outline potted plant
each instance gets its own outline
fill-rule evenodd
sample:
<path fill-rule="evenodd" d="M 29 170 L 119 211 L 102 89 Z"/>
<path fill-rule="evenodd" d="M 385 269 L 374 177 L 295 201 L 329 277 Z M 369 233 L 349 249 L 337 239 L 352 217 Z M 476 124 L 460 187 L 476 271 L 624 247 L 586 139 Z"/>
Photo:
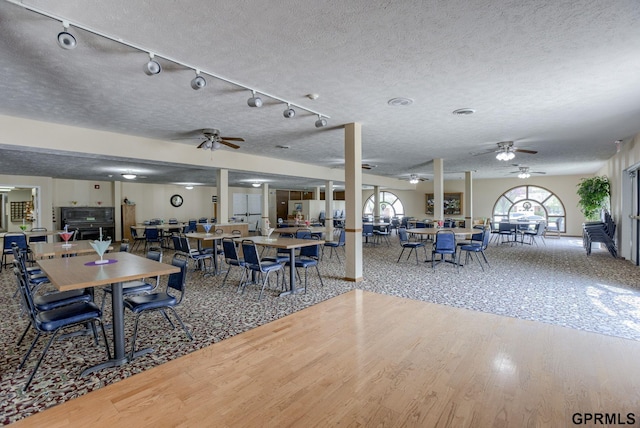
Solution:
<path fill-rule="evenodd" d="M 586 219 L 592 221 L 600 219 L 601 210 L 610 208 L 610 182 L 607 176 L 596 176 L 591 178 L 583 178 L 577 186 L 578 188 L 577 193 L 580 199 L 579 204 L 580 209 Z"/>

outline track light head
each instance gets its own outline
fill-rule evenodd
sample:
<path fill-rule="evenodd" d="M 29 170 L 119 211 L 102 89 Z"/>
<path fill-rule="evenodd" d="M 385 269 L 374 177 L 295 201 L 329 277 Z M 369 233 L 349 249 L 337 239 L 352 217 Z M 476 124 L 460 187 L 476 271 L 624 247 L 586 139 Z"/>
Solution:
<path fill-rule="evenodd" d="M 319 114 L 318 118 L 319 119 L 315 121 L 315 127 L 318 128 L 326 127 L 327 125 L 327 120 L 323 118 Z"/>
<path fill-rule="evenodd" d="M 285 109 L 282 115 L 286 118 L 293 118 L 295 115 L 295 110 L 292 109 L 288 103 L 286 111 Z"/>
<path fill-rule="evenodd" d="M 207 83 L 204 77 L 200 76 L 200 74 L 199 70 L 196 70 L 196 76 L 195 78 L 191 80 L 191 86 L 194 90 L 198 90 L 205 87 Z"/>
<path fill-rule="evenodd" d="M 262 99 L 259 97 L 257 97 L 255 91 L 252 90 L 252 97 L 251 97 L 247 100 L 247 104 L 251 107 L 256 107 L 258 108 L 262 106 Z"/>
<path fill-rule="evenodd" d="M 76 39 L 72 34 L 68 32 L 69 23 L 63 20 L 63 26 L 64 30 L 58 34 L 57 39 L 58 43 L 61 48 L 69 50 L 74 49 L 77 45 Z"/>
<path fill-rule="evenodd" d="M 161 65 L 156 61 L 152 58 L 154 58 L 154 54 L 150 53 L 149 56 L 150 58 L 148 62 L 143 66 L 143 70 L 148 76 L 152 76 L 158 74 L 162 71 Z"/>

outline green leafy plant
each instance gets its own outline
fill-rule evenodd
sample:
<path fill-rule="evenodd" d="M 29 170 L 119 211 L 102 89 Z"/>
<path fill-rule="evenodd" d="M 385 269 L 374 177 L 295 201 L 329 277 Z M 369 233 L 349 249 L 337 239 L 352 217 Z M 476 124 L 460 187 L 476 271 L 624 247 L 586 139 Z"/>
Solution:
<path fill-rule="evenodd" d="M 591 178 L 583 178 L 577 186 L 578 188 L 577 193 L 580 198 L 579 205 L 581 211 L 587 220 L 596 220 L 600 218 L 600 213 L 602 209 L 608 209 L 610 201 L 610 182 L 607 176 L 596 176 Z"/>

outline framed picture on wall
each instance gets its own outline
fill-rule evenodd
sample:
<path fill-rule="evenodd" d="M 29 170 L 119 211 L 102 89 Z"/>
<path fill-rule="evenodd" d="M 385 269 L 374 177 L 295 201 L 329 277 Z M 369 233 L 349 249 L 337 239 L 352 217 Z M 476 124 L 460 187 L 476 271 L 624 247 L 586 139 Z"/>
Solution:
<path fill-rule="evenodd" d="M 444 215 L 450 216 L 453 215 L 462 215 L 463 207 L 463 193 L 443 193 L 443 209 Z M 426 205 L 425 214 L 430 215 L 434 215 L 434 195 L 429 193 L 426 196 Z"/>

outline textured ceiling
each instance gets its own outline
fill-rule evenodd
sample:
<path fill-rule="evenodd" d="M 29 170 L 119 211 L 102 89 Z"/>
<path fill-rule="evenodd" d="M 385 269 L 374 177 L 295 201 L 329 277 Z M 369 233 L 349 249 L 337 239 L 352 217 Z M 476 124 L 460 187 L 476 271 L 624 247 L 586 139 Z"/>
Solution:
<path fill-rule="evenodd" d="M 169 141 L 194 136 L 201 128 L 219 128 L 223 135 L 244 137 L 239 152 L 333 167 L 343 164 L 343 123 L 362 122 L 363 161 L 378 166 L 370 173 L 390 177 L 408 177 L 410 173 L 432 174 L 432 158 L 444 158 L 446 178 L 461 178 L 463 171 L 475 170 L 478 178 L 507 177 L 517 163 L 553 175 L 594 173 L 615 151 L 614 140 L 626 140 L 640 131 L 640 6 L 637 0 L 507 1 L 332 1 L 288 0 L 275 2 L 194 0 L 184 4 L 172 1 L 138 1 L 32 0 L 23 2 L 70 21 L 78 46 L 73 50 L 63 50 L 54 42 L 62 23 L 0 0 L 0 75 L 0 114 Z M 30 154 L 28 169 L 14 161 L 20 141 L 1 141 L 11 146 L 0 146 L 0 173 L 37 175 L 106 180 L 95 167 L 109 161 L 124 169 L 143 169 L 151 182 L 215 182 L 215 173 L 208 169 L 87 155 L 72 162 L 74 168 L 60 168 L 54 152 Z M 75 23 L 204 70 L 209 85 L 196 92 L 189 87 L 195 71 L 161 58 L 162 74 L 150 77 L 141 72 L 148 54 L 78 29 Z M 315 129 L 316 116 L 299 109 L 294 119 L 283 118 L 284 103 L 263 96 L 263 108 L 248 108 L 249 91 L 206 75 L 213 73 L 330 116 L 328 128 Z M 539 151 L 535 155 L 519 153 L 512 162 L 498 162 L 490 152 L 501 141 L 514 140 L 517 147 Z M 310 186 L 323 183 L 279 177 L 276 170 L 268 179 L 280 187 Z M 230 172 L 230 184 L 235 185 L 261 177 Z M 414 100 L 410 106 L 394 107 L 387 103 L 396 96 Z M 451 111 L 464 107 L 477 110 L 472 116 L 455 116 Z M 199 140 L 177 140 L 195 148 Z M 315 101 L 304 96 L 310 93 L 320 94 Z M 286 152 L 276 146 L 288 145 Z"/>

